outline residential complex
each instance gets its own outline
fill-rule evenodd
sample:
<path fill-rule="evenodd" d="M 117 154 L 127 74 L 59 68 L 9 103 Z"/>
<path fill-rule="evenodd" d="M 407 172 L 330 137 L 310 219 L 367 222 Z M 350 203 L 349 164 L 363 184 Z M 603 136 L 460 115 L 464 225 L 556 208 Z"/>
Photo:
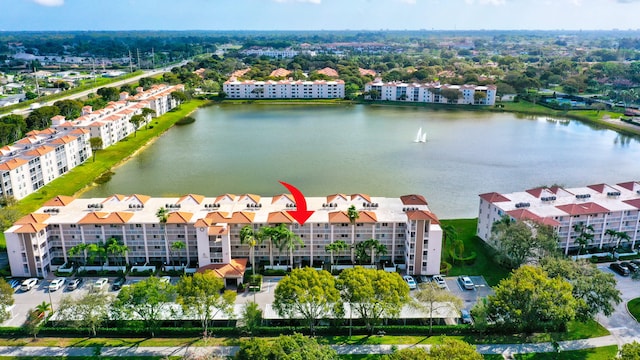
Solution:
<path fill-rule="evenodd" d="M 628 244 L 634 249 L 639 238 L 640 216 L 640 182 L 626 182 L 615 185 L 599 184 L 567 189 L 556 186 L 548 188 L 537 188 L 509 194 L 489 193 L 480 195 L 477 231 L 479 237 L 494 246 L 498 244 L 491 243 L 491 230 L 493 223 L 508 215 L 514 221 L 528 220 L 552 226 L 556 229 L 560 239 L 559 247 L 567 254 L 571 250 L 579 247 L 575 240 L 580 234 L 575 225 L 593 226 L 594 239 L 588 246 L 598 248 L 616 246 L 619 238 L 606 232 L 610 230 L 621 233 L 626 233 L 629 237 Z"/>
<path fill-rule="evenodd" d="M 294 266 L 329 263 L 331 254 L 324 248 L 336 240 L 344 240 L 351 248 L 334 254 L 334 260 L 352 264 L 356 244 L 371 239 L 376 239 L 386 247 L 386 253 L 377 258 L 396 264 L 410 274 L 439 274 L 443 232 L 437 218 L 430 210 L 424 196 L 410 195 L 394 198 L 371 197 L 365 194 L 336 194 L 324 197 L 306 197 L 308 209 L 315 212 L 301 227 L 288 212 L 297 208 L 293 198 L 289 193 L 267 198 L 251 194 L 239 195 L 225 194 L 214 198 L 190 194 L 177 198 L 154 198 L 142 195 L 114 195 L 107 198 L 79 199 L 63 196 L 54 197 L 35 212 L 22 218 L 5 232 L 10 265 L 13 277 L 45 276 L 63 264 L 78 260 L 69 258 L 69 249 L 79 244 L 104 243 L 113 237 L 129 248 L 123 259 L 129 264 L 168 264 L 178 256 L 180 262 L 197 268 L 213 264 L 237 264 L 249 258 L 249 247 L 240 243 L 239 232 L 247 224 L 257 231 L 260 227 L 284 224 L 305 243 L 294 250 Z M 256 263 L 276 265 L 288 262 L 289 254 L 286 250 L 281 252 L 267 240 L 255 248 Z M 348 210 L 353 204 L 360 215 L 353 225 L 350 221 Z M 171 252 L 172 244 L 179 241 L 185 244 L 185 249 L 178 254 Z M 169 211 L 166 223 L 160 221 L 156 213 L 161 207 Z"/>
<path fill-rule="evenodd" d="M 271 80 L 265 81 L 260 81 L 248 80 L 240 81 L 233 77 L 223 84 L 223 90 L 227 95 L 228 98 L 244 99 L 321 99 L 344 98 L 345 94 L 345 84 L 343 80 L 336 80 L 328 81 L 324 80 L 308 81 L 286 80 L 275 81 Z"/>
<path fill-rule="evenodd" d="M 482 86 L 470 85 L 442 85 L 438 82 L 423 84 L 413 83 L 409 84 L 400 82 L 384 82 L 380 79 L 377 79 L 365 85 L 365 98 L 372 100 L 436 103 L 464 104 L 485 105 L 495 105 L 497 87 L 493 85 Z M 455 90 L 460 93 L 456 99 L 447 99 L 445 90 Z"/>
<path fill-rule="evenodd" d="M 82 163 L 91 156 L 92 150 L 89 144 L 89 131 L 85 129 L 58 129 L 50 128 L 43 130 L 34 130 L 28 133 L 26 137 L 12 144 L 0 148 L 0 196 L 12 196 L 16 199 L 21 199 Z"/>

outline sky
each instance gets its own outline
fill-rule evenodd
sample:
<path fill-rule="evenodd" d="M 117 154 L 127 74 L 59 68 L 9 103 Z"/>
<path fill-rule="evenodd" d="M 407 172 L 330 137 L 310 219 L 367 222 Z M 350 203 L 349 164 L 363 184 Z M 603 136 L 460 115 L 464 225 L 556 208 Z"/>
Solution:
<path fill-rule="evenodd" d="M 67 30 L 421 30 L 605 30 L 618 29 L 623 30 L 640 28 L 640 0 L 0 0 L 0 31 Z"/>

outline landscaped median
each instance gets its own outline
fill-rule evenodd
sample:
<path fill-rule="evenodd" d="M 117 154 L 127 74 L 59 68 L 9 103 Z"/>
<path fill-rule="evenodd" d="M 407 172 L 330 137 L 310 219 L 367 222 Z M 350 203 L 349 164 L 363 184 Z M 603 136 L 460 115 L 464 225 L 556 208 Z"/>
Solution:
<path fill-rule="evenodd" d="M 98 150 L 94 162 L 92 157 L 84 163 L 74 168 L 64 175 L 51 182 L 36 192 L 19 201 L 14 207 L 20 215 L 25 215 L 38 209 L 45 202 L 52 197 L 59 195 L 65 195 L 72 196 L 91 184 L 105 173 L 109 173 L 112 168 L 128 158 L 145 145 L 171 127 L 178 121 L 187 116 L 199 107 L 207 103 L 208 101 L 194 99 L 181 105 L 176 109 L 152 120 L 148 126 L 142 128 L 121 141 L 102 150 Z M 5 248 L 4 234 L 0 234 L 0 247 Z"/>

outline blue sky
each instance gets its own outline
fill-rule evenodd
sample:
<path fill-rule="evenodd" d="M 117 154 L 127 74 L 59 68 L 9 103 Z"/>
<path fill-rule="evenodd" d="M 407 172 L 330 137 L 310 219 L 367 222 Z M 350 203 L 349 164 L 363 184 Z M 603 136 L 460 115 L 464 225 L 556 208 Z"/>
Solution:
<path fill-rule="evenodd" d="M 248 30 L 400 30 L 433 29 L 437 30 L 518 29 L 566 30 L 583 29 L 640 29 L 640 0 L 0 0 L 0 30 Z"/>

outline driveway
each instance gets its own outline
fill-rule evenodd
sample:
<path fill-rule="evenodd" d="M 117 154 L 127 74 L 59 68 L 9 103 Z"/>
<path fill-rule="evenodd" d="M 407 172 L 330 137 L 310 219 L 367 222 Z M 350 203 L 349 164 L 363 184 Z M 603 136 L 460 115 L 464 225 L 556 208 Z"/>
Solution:
<path fill-rule="evenodd" d="M 601 324 L 610 331 L 613 336 L 617 339 L 619 345 L 636 341 L 640 338 L 640 324 L 631 316 L 627 310 L 626 305 L 629 300 L 640 297 L 640 281 L 618 275 L 608 268 L 609 264 L 602 264 L 597 266 L 601 271 L 613 273 L 617 281 L 617 287 L 621 292 L 622 302 L 616 306 L 613 314 L 609 317 L 599 314 L 596 319 Z"/>

